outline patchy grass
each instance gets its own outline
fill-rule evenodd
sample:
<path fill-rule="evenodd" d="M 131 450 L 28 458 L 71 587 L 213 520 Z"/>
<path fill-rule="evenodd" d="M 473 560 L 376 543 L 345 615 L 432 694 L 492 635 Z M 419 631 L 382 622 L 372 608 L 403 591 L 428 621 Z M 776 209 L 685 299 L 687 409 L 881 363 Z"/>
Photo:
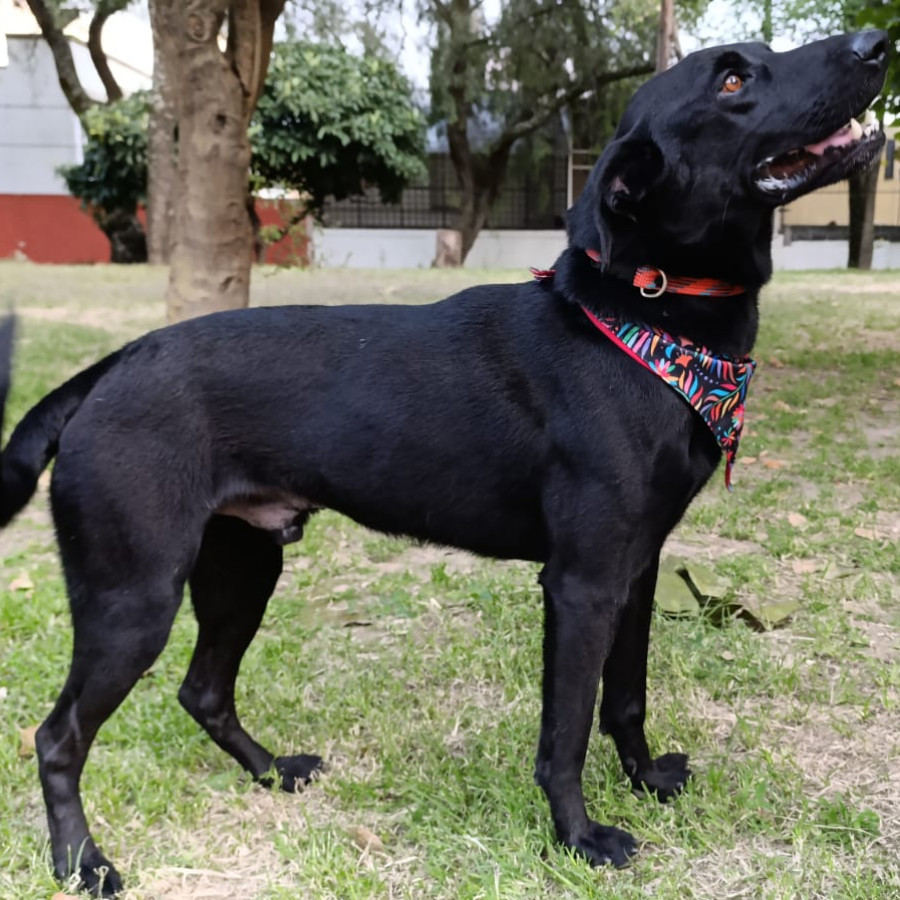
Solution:
<path fill-rule="evenodd" d="M 296 798 L 256 787 L 197 729 L 174 698 L 196 635 L 190 612 L 183 609 L 165 654 L 100 734 L 83 776 L 83 790 L 94 833 L 127 879 L 129 900 L 340 898 L 702 898 L 888 900 L 900 896 L 900 296 L 900 276 L 835 273 L 784 274 L 767 290 L 746 432 L 732 496 L 715 477 L 670 541 L 670 553 L 712 566 L 742 599 L 793 598 L 802 606 L 785 628 L 759 634 L 742 623 L 656 618 L 651 659 L 650 741 L 661 750 L 690 750 L 697 775 L 685 796 L 667 807 L 630 794 L 609 740 L 593 738 L 584 779 L 592 815 L 630 830 L 644 840 L 643 852 L 628 871 L 596 871 L 555 848 L 544 800 L 530 779 L 539 708 L 541 609 L 533 565 L 489 561 L 372 534 L 333 514 L 316 516 L 303 543 L 291 548 L 277 596 L 243 667 L 238 702 L 249 730 L 278 752 L 323 751 L 330 763 L 326 776 Z M 70 645 L 67 608 L 42 491 L 0 541 L 0 897 L 46 900 L 58 889 L 49 872 L 43 807 L 33 758 L 19 756 L 19 730 L 44 718 L 64 678 Z M 165 272 L 150 268 L 57 268 L 0 264 L 0 302 L 14 302 L 23 317 L 8 424 L 54 384 L 123 341 L 161 322 Z M 484 280 L 518 280 L 521 273 L 441 272 L 262 271 L 255 279 L 255 302 L 420 302 Z M 384 849 L 365 849 L 362 827 L 377 835 Z"/>

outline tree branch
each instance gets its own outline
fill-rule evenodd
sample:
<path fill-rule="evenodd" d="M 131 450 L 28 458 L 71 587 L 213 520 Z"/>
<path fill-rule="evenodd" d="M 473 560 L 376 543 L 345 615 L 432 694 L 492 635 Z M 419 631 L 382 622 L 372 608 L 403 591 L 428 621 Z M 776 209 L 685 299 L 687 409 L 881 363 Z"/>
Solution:
<path fill-rule="evenodd" d="M 534 131 L 541 126 L 556 112 L 563 108 L 593 87 L 598 87 L 628 78 L 652 73 L 655 69 L 651 63 L 601 74 L 577 83 L 542 106 L 535 112 L 510 124 L 499 137 L 490 151 L 490 157 L 505 151 L 517 140 Z"/>
<path fill-rule="evenodd" d="M 259 63 L 257 72 L 256 87 L 252 99 L 252 109 L 254 109 L 264 85 L 271 57 L 274 35 L 274 28 L 285 7 L 285 0 L 260 0 L 260 34 Z"/>
<path fill-rule="evenodd" d="M 88 48 L 92 61 L 99 76 L 106 92 L 108 102 L 112 103 L 122 98 L 123 94 L 109 66 L 107 57 L 102 48 L 102 31 L 107 20 L 110 16 L 124 8 L 129 0 L 101 0 L 97 7 L 89 27 Z"/>
<path fill-rule="evenodd" d="M 28 0 L 28 4 L 53 55 L 60 86 L 72 110 L 81 118 L 95 103 L 84 90 L 77 73 L 70 45 L 67 39 L 58 25 L 50 9 L 44 0 Z"/>
<path fill-rule="evenodd" d="M 249 123 L 263 87 L 271 53 L 275 22 L 284 10 L 285 0 L 237 0 L 230 4 L 227 48 L 226 53 L 232 68 L 240 81 L 245 98 L 245 116 Z"/>

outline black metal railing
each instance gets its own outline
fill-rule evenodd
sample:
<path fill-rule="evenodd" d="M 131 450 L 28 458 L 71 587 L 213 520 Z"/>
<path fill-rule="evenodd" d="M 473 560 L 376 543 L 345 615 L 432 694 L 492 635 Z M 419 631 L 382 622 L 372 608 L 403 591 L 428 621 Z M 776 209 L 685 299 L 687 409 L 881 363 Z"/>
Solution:
<path fill-rule="evenodd" d="M 458 226 L 462 196 L 456 174 L 448 154 L 432 154 L 427 159 L 428 179 L 406 187 L 398 204 L 383 204 L 376 189 L 369 190 L 364 195 L 326 203 L 324 211 L 324 224 L 329 227 L 362 228 L 452 228 Z M 498 196 L 488 216 L 486 227 L 493 229 L 546 229 L 563 228 L 568 196 L 568 160 L 563 156 L 548 156 L 541 160 L 519 166 L 512 164 Z"/>

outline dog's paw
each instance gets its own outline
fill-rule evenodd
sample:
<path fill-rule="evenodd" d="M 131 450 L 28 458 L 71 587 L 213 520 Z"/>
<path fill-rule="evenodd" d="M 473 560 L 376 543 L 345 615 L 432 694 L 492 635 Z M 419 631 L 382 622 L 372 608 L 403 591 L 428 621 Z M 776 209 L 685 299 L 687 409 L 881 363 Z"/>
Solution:
<path fill-rule="evenodd" d="M 633 836 L 626 832 L 612 826 L 607 826 L 590 821 L 586 831 L 572 839 L 563 841 L 564 845 L 580 856 L 584 857 L 594 866 L 612 865 L 617 868 L 624 867 L 637 852 L 637 844 Z"/>
<path fill-rule="evenodd" d="M 688 764 L 688 755 L 679 753 L 667 753 L 652 761 L 650 767 L 638 773 L 632 777 L 632 783 L 635 790 L 639 792 L 648 791 L 656 795 L 660 802 L 667 802 L 683 791 L 692 774 Z"/>
<path fill-rule="evenodd" d="M 119 895 L 123 890 L 123 883 L 117 871 L 101 854 L 97 853 L 95 859 L 87 860 L 82 860 L 77 872 L 61 878 L 69 892 L 88 892 L 92 897 L 101 898 L 113 898 Z"/>
<path fill-rule="evenodd" d="M 273 763 L 273 767 L 280 777 L 281 781 L 281 787 L 284 791 L 292 793 L 307 785 L 322 771 L 324 762 L 321 756 L 315 755 L 300 754 L 292 756 L 277 757 Z"/>

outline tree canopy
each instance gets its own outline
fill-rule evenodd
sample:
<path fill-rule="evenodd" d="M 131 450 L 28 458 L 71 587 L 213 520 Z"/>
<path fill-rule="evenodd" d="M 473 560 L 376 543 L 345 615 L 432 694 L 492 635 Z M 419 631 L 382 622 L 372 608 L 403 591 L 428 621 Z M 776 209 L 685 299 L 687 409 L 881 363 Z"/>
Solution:
<path fill-rule="evenodd" d="M 480 0 L 420 0 L 420 15 L 434 27 L 431 87 L 433 120 L 445 123 L 449 152 L 460 183 L 462 197 L 459 221 L 463 259 L 473 244 L 501 188 L 515 143 L 533 134 L 568 107 L 614 83 L 652 73 L 658 8 L 656 0 L 561 0 L 504 0 L 495 16 L 489 16 Z M 479 123 L 487 121 L 491 127 L 479 129 Z"/>
<path fill-rule="evenodd" d="M 276 45 L 271 59 L 269 74 L 250 127 L 252 152 L 251 166 L 257 184 L 299 191 L 307 211 L 319 214 L 327 197 L 338 199 L 363 192 L 369 185 L 377 188 L 384 202 L 397 202 L 404 187 L 413 179 L 424 174 L 424 117 L 414 104 L 410 84 L 393 63 L 372 52 L 357 57 L 339 45 L 294 41 Z"/>
<path fill-rule="evenodd" d="M 357 57 L 339 46 L 304 41 L 275 44 L 267 78 L 249 129 L 251 149 L 251 180 L 254 188 L 279 188 L 300 194 L 294 222 L 309 214 L 319 215 L 328 196 L 341 199 L 376 187 L 384 202 L 396 202 L 410 180 L 424 174 L 424 116 L 413 104 L 411 86 L 392 63 L 371 53 Z M 145 199 L 148 178 L 147 131 L 150 99 L 146 93 L 139 93 L 110 105 L 90 107 L 82 116 L 87 139 L 82 163 L 60 169 L 70 192 L 81 200 L 103 230 L 116 210 L 134 211 Z"/>

